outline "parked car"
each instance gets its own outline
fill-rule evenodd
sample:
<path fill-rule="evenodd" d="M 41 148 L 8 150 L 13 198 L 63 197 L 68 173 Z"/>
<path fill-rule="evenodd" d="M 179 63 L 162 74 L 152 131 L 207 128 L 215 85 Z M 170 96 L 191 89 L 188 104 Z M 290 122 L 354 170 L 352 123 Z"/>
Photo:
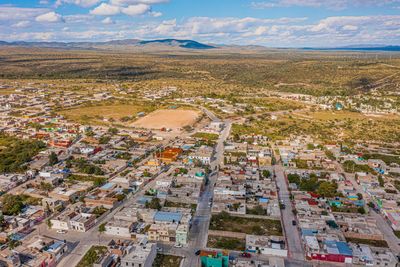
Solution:
<path fill-rule="evenodd" d="M 247 252 L 244 252 L 239 255 L 242 257 L 247 258 L 251 258 L 251 254 Z"/>
<path fill-rule="evenodd" d="M 65 230 L 60 230 L 62 229 L 56 231 L 58 232 L 56 233 L 61 234 L 65 234 L 68 232 Z"/>
<path fill-rule="evenodd" d="M 297 224 L 297 223 L 294 219 L 292 222 L 293 227 L 294 226 L 298 225 Z"/>
<path fill-rule="evenodd" d="M 200 255 L 201 251 L 202 250 L 198 250 L 195 252 L 195 255 L 198 255 L 196 256 Z"/>
<path fill-rule="evenodd" d="M 181 244 L 175 244 L 174 247 L 177 248 L 181 248 L 184 246 Z"/>

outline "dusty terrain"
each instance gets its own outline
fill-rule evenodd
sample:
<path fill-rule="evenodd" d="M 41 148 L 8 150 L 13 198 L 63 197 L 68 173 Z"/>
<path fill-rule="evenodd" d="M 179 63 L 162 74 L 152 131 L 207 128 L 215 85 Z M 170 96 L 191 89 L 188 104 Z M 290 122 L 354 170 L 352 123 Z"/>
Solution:
<path fill-rule="evenodd" d="M 196 120 L 200 114 L 198 111 L 190 110 L 169 110 L 161 109 L 163 110 L 158 110 L 151 113 L 144 117 L 139 119 L 132 124 L 132 126 L 140 128 L 154 129 L 169 128 L 176 131 L 185 126 L 194 124 Z"/>

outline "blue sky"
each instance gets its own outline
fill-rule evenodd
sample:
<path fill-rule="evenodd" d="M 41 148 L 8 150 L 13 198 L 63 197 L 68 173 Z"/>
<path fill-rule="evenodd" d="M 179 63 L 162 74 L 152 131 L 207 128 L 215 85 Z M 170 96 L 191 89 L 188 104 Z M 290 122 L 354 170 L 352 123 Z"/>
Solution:
<path fill-rule="evenodd" d="M 207 43 L 261 45 L 273 47 L 299 47 L 304 46 L 327 47 L 357 44 L 381 44 L 400 45 L 400 0 L 12 0 L 0 0 L 0 40 L 9 41 L 105 41 L 119 39 L 150 39 L 167 38 L 192 39 Z"/>

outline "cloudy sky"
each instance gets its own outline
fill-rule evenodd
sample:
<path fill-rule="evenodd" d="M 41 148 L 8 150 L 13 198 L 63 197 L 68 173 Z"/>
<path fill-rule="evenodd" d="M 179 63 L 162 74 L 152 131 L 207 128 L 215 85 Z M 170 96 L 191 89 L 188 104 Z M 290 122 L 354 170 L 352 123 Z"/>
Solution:
<path fill-rule="evenodd" d="M 0 0 L 0 40 L 7 41 L 104 41 L 129 38 L 144 39 L 168 38 L 191 39 L 203 42 L 221 44 L 254 44 L 275 47 L 299 47 L 306 46 L 327 47 L 357 44 L 379 44 L 400 45 L 400 0 Z"/>

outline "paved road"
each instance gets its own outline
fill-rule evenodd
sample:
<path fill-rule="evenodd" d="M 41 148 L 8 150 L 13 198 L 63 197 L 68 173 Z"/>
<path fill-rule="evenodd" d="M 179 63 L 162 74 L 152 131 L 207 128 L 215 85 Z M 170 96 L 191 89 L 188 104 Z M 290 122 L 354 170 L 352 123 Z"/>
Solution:
<path fill-rule="evenodd" d="M 283 226 L 287 242 L 288 249 L 289 253 L 288 257 L 298 260 L 304 260 L 304 253 L 303 246 L 299 231 L 297 227 L 292 225 L 292 221 L 297 219 L 292 210 L 292 203 L 290 199 L 290 195 L 283 168 L 281 165 L 275 165 L 274 169 L 276 177 L 276 183 L 279 189 L 279 199 L 285 204 L 286 208 L 281 210 L 281 214 Z"/>
<path fill-rule="evenodd" d="M 184 267 L 191 267 L 199 265 L 199 257 L 194 254 L 197 250 L 206 248 L 208 236 L 208 231 L 211 215 L 211 208 L 208 201 L 213 197 L 214 185 L 218 177 L 219 164 L 223 163 L 224 143 L 229 136 L 231 128 L 231 122 L 228 121 L 224 123 L 224 128 L 219 137 L 215 150 L 213 160 L 210 165 L 211 174 L 209 176 L 209 183 L 208 183 L 199 199 L 195 216 L 194 217 L 192 227 L 191 226 L 189 245 L 187 249 L 185 250 L 190 256 L 186 258 L 183 264 Z"/>
<path fill-rule="evenodd" d="M 385 219 L 384 219 L 382 214 L 376 213 L 373 209 L 369 209 L 369 215 L 370 215 L 376 220 L 376 224 L 379 225 L 379 229 L 382 233 L 384 236 L 384 238 L 388 244 L 390 249 L 397 255 L 400 254 L 400 248 L 399 243 L 400 241 L 394 233 L 391 227 Z M 371 200 L 369 196 L 363 191 L 361 185 L 358 184 L 355 179 L 355 175 L 350 173 L 345 173 L 346 179 L 347 179 L 352 182 L 353 185 L 357 192 L 362 194 L 364 198 L 367 203 Z"/>

